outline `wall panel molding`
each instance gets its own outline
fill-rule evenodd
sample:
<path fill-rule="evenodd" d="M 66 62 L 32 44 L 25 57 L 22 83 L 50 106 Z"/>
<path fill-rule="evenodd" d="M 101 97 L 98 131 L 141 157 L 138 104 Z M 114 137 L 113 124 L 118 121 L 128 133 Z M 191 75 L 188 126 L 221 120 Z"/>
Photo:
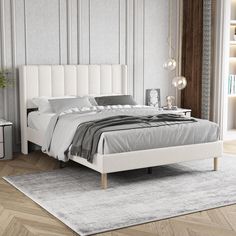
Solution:
<path fill-rule="evenodd" d="M 27 66 L 28 62 L 28 53 L 27 38 L 27 19 L 26 10 L 27 6 L 26 3 L 27 5 L 26 1 L 28 0 L 24 0 L 24 27 L 25 39 L 24 37 L 25 41 L 25 63 Z"/>
<path fill-rule="evenodd" d="M 68 1 L 66 2 L 67 4 L 67 64 L 71 64 L 72 58 L 72 1 Z"/>
<path fill-rule="evenodd" d="M 79 59 L 79 63 L 82 64 L 89 64 L 90 58 L 90 15 L 89 16 L 90 10 L 90 0 L 80 0 L 79 15 Z"/>
<path fill-rule="evenodd" d="M 11 70 L 11 75 L 15 82 L 15 87 L 6 89 L 0 92 L 0 116 L 11 120 L 14 124 L 15 147 L 20 142 L 19 123 L 19 96 L 18 89 L 19 85 L 18 66 L 25 64 L 88 64 L 96 62 L 98 64 L 106 63 L 110 64 L 117 63 L 128 65 L 128 90 L 131 95 L 134 95 L 138 103 L 144 103 L 145 97 L 145 89 L 160 87 L 164 97 L 169 89 L 165 87 L 167 83 L 167 74 L 159 64 L 165 60 L 165 51 L 168 51 L 168 47 L 165 41 L 166 37 L 167 18 L 166 9 L 166 0 L 151 0 L 147 1 L 143 0 L 33 0 L 0 0 L 0 66 Z M 148 22 L 152 27 L 146 27 Z M 159 75 L 163 76 L 158 80 Z M 156 50 L 159 46 L 161 50 Z M 150 43 L 151 41 L 151 46 L 147 47 Z M 156 64 L 159 69 L 156 69 Z M 4 97 L 4 104 L 2 101 Z"/>
<path fill-rule="evenodd" d="M 5 1 L 3 0 L 0 1 L 1 21 L 1 68 L 5 69 L 6 67 L 7 60 L 6 57 L 6 26 L 5 9 Z M 3 107 L 3 111 L 0 112 L 4 114 L 2 115 L 7 118 L 8 118 L 7 100 L 8 96 L 8 90 L 6 89 L 4 89 L 3 94 L 3 100 L 4 98 Z"/>
<path fill-rule="evenodd" d="M 128 0 L 130 1 L 126 1 L 127 11 L 126 9 L 127 28 L 127 36 L 126 34 L 127 40 L 127 48 L 126 57 L 128 69 L 128 91 L 132 96 L 134 93 L 134 0 Z"/>
<path fill-rule="evenodd" d="M 17 64 L 16 57 L 17 59 L 16 50 L 17 50 L 16 47 L 16 4 L 15 0 L 11 0 L 11 33 L 12 41 L 11 39 L 12 45 L 12 75 L 11 73 L 14 83 L 13 91 L 14 107 L 13 105 L 14 110 L 11 113 L 15 114 L 14 115 L 14 124 L 15 129 L 13 129 L 15 149 L 17 144 L 20 144 L 20 139 L 19 128 L 20 124 L 19 119 L 19 107 L 18 96 L 19 98 L 18 89 L 19 85 L 17 77 L 17 71 L 16 66 L 17 68 Z"/>

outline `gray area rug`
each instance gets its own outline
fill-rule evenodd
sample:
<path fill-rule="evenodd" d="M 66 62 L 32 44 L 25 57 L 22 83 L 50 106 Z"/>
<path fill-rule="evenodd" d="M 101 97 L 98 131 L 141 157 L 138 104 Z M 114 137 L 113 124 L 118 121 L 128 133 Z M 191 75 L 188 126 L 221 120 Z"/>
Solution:
<path fill-rule="evenodd" d="M 88 235 L 162 219 L 203 210 L 236 203 L 236 158 L 230 157 L 223 157 L 220 162 L 220 170 L 217 172 L 212 171 L 213 167 L 213 160 L 205 160 L 153 168 L 153 174 L 148 175 L 146 169 L 136 170 L 117 173 L 108 175 L 109 188 L 105 190 L 100 189 L 100 175 L 94 171 L 78 165 L 48 172 L 8 177 L 3 178 L 64 223 L 80 235 Z"/>

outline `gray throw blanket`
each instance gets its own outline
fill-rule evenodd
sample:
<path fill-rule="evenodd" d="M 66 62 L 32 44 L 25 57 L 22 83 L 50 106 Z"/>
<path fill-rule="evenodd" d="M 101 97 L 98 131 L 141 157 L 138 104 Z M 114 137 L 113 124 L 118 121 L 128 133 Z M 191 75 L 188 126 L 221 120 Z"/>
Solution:
<path fill-rule="evenodd" d="M 71 154 L 76 155 L 82 157 L 86 159 L 92 163 L 94 154 L 96 153 L 100 137 L 103 132 L 107 132 L 132 129 L 145 128 L 157 127 L 171 125 L 196 122 L 198 121 L 192 118 L 188 118 L 182 115 L 176 114 L 159 114 L 154 116 L 128 116 L 124 115 L 118 116 L 113 116 L 108 118 L 96 120 L 85 122 L 79 125 L 74 136 L 71 148 Z"/>

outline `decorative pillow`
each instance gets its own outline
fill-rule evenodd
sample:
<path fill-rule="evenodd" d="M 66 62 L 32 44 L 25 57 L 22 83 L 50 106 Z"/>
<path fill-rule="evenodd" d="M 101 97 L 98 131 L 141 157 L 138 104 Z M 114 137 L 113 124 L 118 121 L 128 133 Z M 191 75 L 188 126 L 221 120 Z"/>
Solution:
<path fill-rule="evenodd" d="M 97 106 L 98 105 L 94 97 L 92 96 L 84 96 L 88 98 L 90 103 L 91 103 L 92 106 Z"/>
<path fill-rule="evenodd" d="M 90 107 L 92 106 L 90 102 L 88 97 L 77 97 L 77 98 L 59 99 L 50 99 L 49 102 L 53 111 L 53 112 L 58 113 L 62 112 L 66 110 L 74 108 L 78 108 L 80 109 L 84 107 Z"/>
<path fill-rule="evenodd" d="M 137 103 L 136 103 L 131 95 L 117 95 L 115 96 L 109 96 L 95 97 L 95 99 L 97 103 L 99 106 L 116 105 L 137 105 Z"/>
<path fill-rule="evenodd" d="M 53 113 L 53 111 L 49 102 L 50 99 L 62 99 L 75 98 L 75 96 L 71 96 L 55 97 L 47 97 L 41 96 L 43 97 L 37 97 L 32 99 L 32 103 L 37 107 L 40 112 L 45 113 Z"/>

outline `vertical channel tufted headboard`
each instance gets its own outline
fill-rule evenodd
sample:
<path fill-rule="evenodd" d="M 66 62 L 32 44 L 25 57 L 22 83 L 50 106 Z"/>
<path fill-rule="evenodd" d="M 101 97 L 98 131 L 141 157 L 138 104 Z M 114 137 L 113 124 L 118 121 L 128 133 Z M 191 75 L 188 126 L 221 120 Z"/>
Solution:
<path fill-rule="evenodd" d="M 127 94 L 127 65 L 24 65 L 19 68 L 20 72 L 20 105 L 21 127 L 21 137 L 23 144 L 29 140 L 27 136 L 27 109 L 33 108 L 32 98 L 43 96 L 54 97 L 68 95 L 79 95 L 77 96 L 92 95 Z M 26 154 L 26 144 L 22 146 L 22 152 Z"/>

